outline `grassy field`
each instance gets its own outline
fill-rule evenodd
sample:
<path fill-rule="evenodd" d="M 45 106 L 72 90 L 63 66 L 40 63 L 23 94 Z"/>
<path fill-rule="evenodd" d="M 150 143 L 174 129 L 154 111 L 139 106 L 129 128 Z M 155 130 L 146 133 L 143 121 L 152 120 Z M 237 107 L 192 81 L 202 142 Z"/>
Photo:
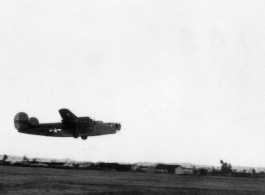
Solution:
<path fill-rule="evenodd" d="M 130 172 L 101 171 L 89 170 L 66 170 L 62 169 L 21 167 L 4 166 L 0 166 L 0 194 L 177 194 L 200 195 L 206 195 L 210 194 L 219 195 L 226 195 L 249 194 L 254 195 L 259 194 L 265 194 L 265 183 L 263 179 L 243 178 L 215 177 L 205 176 L 181 176 L 165 174 L 136 173 Z"/>

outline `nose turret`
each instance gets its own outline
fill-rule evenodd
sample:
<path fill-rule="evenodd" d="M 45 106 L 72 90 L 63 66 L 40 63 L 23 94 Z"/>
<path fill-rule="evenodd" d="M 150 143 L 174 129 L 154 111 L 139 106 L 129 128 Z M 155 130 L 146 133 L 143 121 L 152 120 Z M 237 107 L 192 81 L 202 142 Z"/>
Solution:
<path fill-rule="evenodd" d="M 121 124 L 120 123 L 116 123 L 115 126 L 116 131 L 120 131 L 121 127 Z"/>

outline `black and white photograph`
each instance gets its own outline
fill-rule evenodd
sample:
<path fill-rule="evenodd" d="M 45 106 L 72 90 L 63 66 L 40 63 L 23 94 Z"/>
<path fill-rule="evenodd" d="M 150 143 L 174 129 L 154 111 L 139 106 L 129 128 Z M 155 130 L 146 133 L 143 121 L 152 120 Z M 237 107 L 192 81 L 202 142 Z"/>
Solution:
<path fill-rule="evenodd" d="M 137 194 L 226 195 L 265 195 L 265 156 L 263 152 L 265 147 L 265 1 L 232 0 L 93 0 L 0 0 L 0 186 L 0 194 L 106 194 L 110 195 Z"/>

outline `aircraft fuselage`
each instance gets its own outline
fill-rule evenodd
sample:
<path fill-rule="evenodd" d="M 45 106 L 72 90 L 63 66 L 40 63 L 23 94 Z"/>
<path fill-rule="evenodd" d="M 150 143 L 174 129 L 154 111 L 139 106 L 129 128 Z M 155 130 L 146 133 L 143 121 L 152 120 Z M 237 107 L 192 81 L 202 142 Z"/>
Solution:
<path fill-rule="evenodd" d="M 86 139 L 89 136 L 96 136 L 101 135 L 114 134 L 121 129 L 121 125 L 118 123 L 111 123 L 113 122 L 106 123 L 99 121 L 95 121 L 88 117 L 77 117 L 70 112 L 70 111 L 66 109 L 62 109 L 59 111 L 63 119 L 62 122 L 56 123 L 45 123 L 39 124 L 38 119 L 34 118 L 28 118 L 27 114 L 22 112 L 17 114 L 14 120 L 16 129 L 21 133 L 36 135 L 56 137 L 72 137 L 76 138 L 80 136 L 82 139 Z"/>

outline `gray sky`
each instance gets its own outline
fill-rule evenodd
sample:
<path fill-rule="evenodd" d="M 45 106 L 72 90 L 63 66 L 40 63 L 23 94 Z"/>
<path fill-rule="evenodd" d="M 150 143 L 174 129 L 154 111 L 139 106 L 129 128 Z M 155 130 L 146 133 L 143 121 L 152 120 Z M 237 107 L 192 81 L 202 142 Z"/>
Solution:
<path fill-rule="evenodd" d="M 209 0 L 195 1 L 136 1 L 65 1 L 12 1 L 0 1 L 0 97 L 1 123 L 0 153 L 20 156 L 56 158 L 71 158 L 75 160 L 130 162 L 183 162 L 199 164 L 219 165 L 220 158 L 234 165 L 253 166 L 265 166 L 265 157 L 263 153 L 265 146 L 265 66 L 265 1 L 215 1 Z M 58 112 L 59 108 L 69 108 L 76 116 L 89 116 L 105 122 L 121 122 L 122 130 L 116 135 L 90 137 L 85 141 L 72 138 L 51 138 L 21 134 L 14 128 L 13 120 L 16 113 L 23 111 L 31 117 L 37 117 L 40 122 L 57 122 L 61 120 Z"/>

